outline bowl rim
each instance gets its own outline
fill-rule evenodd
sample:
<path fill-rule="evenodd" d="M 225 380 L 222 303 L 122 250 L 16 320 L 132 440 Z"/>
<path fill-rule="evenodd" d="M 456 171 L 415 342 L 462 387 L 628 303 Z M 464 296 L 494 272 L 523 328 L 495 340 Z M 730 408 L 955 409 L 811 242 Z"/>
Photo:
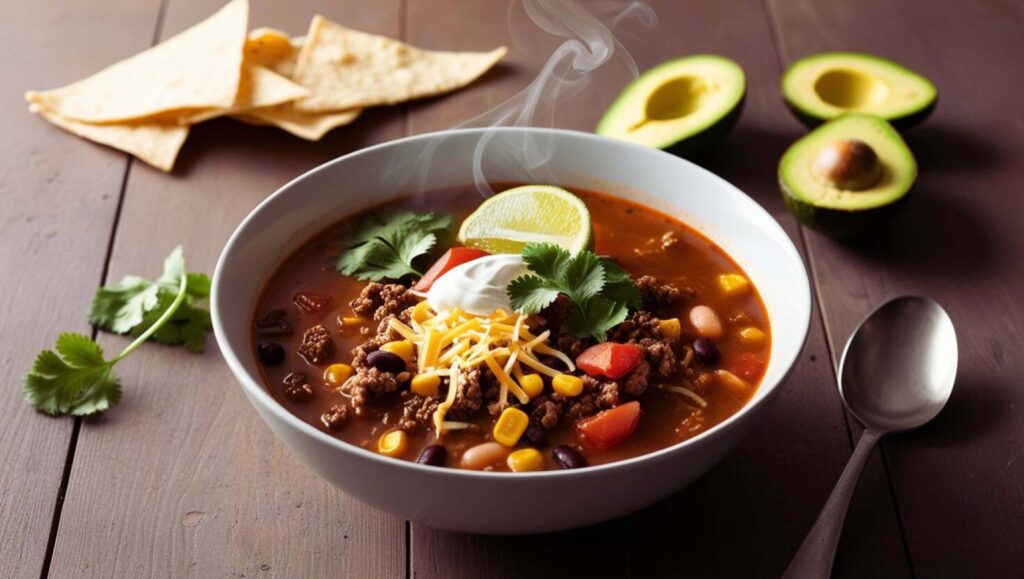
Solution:
<path fill-rule="evenodd" d="M 793 242 L 771 214 L 744 192 L 720 176 L 690 161 L 664 151 L 625 141 L 576 130 L 532 127 L 493 127 L 442 130 L 399 138 L 356 150 L 325 162 L 299 175 L 281 186 L 252 209 L 234 230 L 218 258 L 212 281 L 210 304 L 213 329 L 220 351 L 233 375 L 254 405 L 258 402 L 291 428 L 333 448 L 379 464 L 383 468 L 392 467 L 421 474 L 446 477 L 515 480 L 531 480 L 556 477 L 585 477 L 615 470 L 625 470 L 644 462 L 653 462 L 714 437 L 742 421 L 758 406 L 766 404 L 788 378 L 806 347 L 812 316 L 812 302 L 810 282 L 802 257 Z M 316 428 L 289 411 L 268 392 L 265 386 L 246 369 L 227 339 L 227 333 L 220 315 L 219 298 L 225 266 L 247 227 L 266 206 L 300 182 L 350 159 L 405 144 L 454 137 L 466 134 L 483 134 L 494 131 L 511 133 L 534 132 L 602 142 L 640 150 L 656 156 L 661 155 L 705 173 L 721 186 L 733 190 L 750 211 L 759 212 L 770 219 L 766 223 L 788 243 L 781 245 L 802 274 L 800 303 L 806 305 L 804 318 L 798 327 L 803 328 L 799 346 L 788 359 L 780 361 L 784 371 L 773 384 L 760 383 L 757 390 L 765 392 L 759 399 L 753 398 L 725 420 L 693 437 L 663 448 L 626 459 L 581 468 L 530 472 L 480 471 L 457 468 L 440 468 L 382 455 L 334 437 Z"/>

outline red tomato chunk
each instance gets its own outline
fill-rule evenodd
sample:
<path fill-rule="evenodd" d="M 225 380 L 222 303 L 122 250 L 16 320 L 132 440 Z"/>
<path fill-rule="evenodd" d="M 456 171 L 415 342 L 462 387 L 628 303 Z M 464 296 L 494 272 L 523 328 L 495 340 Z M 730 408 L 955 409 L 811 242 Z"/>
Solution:
<path fill-rule="evenodd" d="M 482 257 L 490 255 L 488 252 L 478 249 L 465 247 L 454 247 L 445 252 L 433 265 L 419 281 L 413 286 L 413 290 L 421 292 L 425 292 L 429 290 L 435 281 L 450 270 L 457 266 Z"/>
<path fill-rule="evenodd" d="M 577 429 L 581 432 L 588 442 L 600 450 L 606 449 L 626 439 L 635 431 L 640 418 L 641 410 L 639 401 L 632 401 L 577 422 Z"/>
<path fill-rule="evenodd" d="M 738 356 L 727 364 L 725 366 L 728 370 L 747 381 L 754 381 L 760 376 L 765 364 L 763 357 L 761 355 L 750 353 L 743 353 Z"/>
<path fill-rule="evenodd" d="M 580 369 L 592 376 L 602 376 L 615 380 L 629 373 L 640 363 L 643 357 L 643 350 L 635 344 L 624 344 L 605 342 L 588 348 L 577 357 L 576 364 Z"/>

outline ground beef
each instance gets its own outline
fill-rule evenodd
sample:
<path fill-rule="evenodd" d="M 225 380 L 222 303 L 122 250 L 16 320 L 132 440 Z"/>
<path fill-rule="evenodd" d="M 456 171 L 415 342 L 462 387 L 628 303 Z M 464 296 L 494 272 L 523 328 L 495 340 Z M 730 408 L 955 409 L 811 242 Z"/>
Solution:
<path fill-rule="evenodd" d="M 399 389 L 401 382 L 393 373 L 382 372 L 375 368 L 365 367 L 358 367 L 354 375 L 345 382 L 340 388 L 342 392 L 350 397 L 352 405 L 357 415 L 362 415 L 372 397 L 394 392 Z"/>
<path fill-rule="evenodd" d="M 256 333 L 262 335 L 291 335 L 293 331 L 291 324 L 286 320 L 287 312 L 283 309 L 275 309 L 268 312 L 256 320 L 254 324 Z"/>
<path fill-rule="evenodd" d="M 540 331 L 549 330 L 554 334 L 558 334 L 561 330 L 565 320 L 568 316 L 573 306 L 572 301 L 565 295 L 559 294 L 554 301 L 541 311 L 538 315 L 543 321 Z"/>
<path fill-rule="evenodd" d="M 658 318 L 650 312 L 644 311 L 635 311 L 630 317 L 611 329 L 608 333 L 608 340 L 620 343 L 637 342 L 647 339 L 661 340 L 662 336 Z"/>
<path fill-rule="evenodd" d="M 404 338 L 390 327 L 390 320 L 395 319 L 408 325 L 411 318 L 411 312 L 408 308 L 397 314 L 389 314 L 381 318 L 376 331 L 378 336 L 386 337 L 388 341 L 404 339 Z"/>
<path fill-rule="evenodd" d="M 583 376 L 584 387 L 586 391 L 594 392 L 596 395 L 596 402 L 599 407 L 604 408 L 611 408 L 620 404 L 620 385 L 614 381 L 604 381 L 598 378 L 587 376 Z"/>
<path fill-rule="evenodd" d="M 326 412 L 321 415 L 321 421 L 328 431 L 335 431 L 341 428 L 347 418 L 350 411 L 350 407 L 343 405 L 334 405 Z"/>
<path fill-rule="evenodd" d="M 549 430 L 555 428 L 564 412 L 564 399 L 555 399 L 553 395 L 541 394 L 532 400 L 530 414 L 532 418 L 541 424 L 544 428 Z"/>
<path fill-rule="evenodd" d="M 634 280 L 634 284 L 639 292 L 645 308 L 649 310 L 658 310 L 678 305 L 685 298 L 691 297 L 696 293 L 690 288 L 681 289 L 673 285 L 660 283 L 653 276 L 645 275 Z"/>
<path fill-rule="evenodd" d="M 418 395 L 410 391 L 404 391 L 402 394 L 403 405 L 402 416 L 398 423 L 398 428 L 408 431 L 413 431 L 425 427 L 430 424 L 434 413 L 439 405 L 439 398 L 434 396 L 424 397 Z"/>
<path fill-rule="evenodd" d="M 565 417 L 570 420 L 574 421 L 594 415 L 601 409 L 598 403 L 598 393 L 594 391 L 582 393 L 576 397 L 565 399 Z M 551 397 L 560 397 L 557 393 Z"/>
<path fill-rule="evenodd" d="M 305 374 L 297 372 L 291 372 L 282 380 L 286 387 L 283 394 L 291 400 L 297 402 L 304 402 L 314 398 L 314 392 L 311 386 L 307 383 Z"/>
<path fill-rule="evenodd" d="M 311 363 L 317 364 L 327 360 L 332 353 L 334 344 L 328 331 L 321 323 L 306 330 L 303 335 L 302 341 L 297 352 Z"/>
<path fill-rule="evenodd" d="M 581 339 L 571 335 L 564 334 L 559 336 L 555 342 L 556 348 L 571 358 L 574 359 L 580 355 L 585 349 L 591 345 L 591 340 Z"/>
<path fill-rule="evenodd" d="M 482 373 L 479 367 L 462 374 L 463 379 L 451 408 L 447 412 L 446 417 L 452 420 L 467 420 L 483 406 L 483 396 Z"/>
<path fill-rule="evenodd" d="M 418 300 L 405 286 L 398 284 L 382 284 L 371 281 L 362 291 L 359 297 L 349 302 L 354 313 L 361 316 L 372 316 L 374 320 L 379 321 L 390 315 L 398 315 L 406 309 L 415 305 Z"/>
<path fill-rule="evenodd" d="M 646 360 L 643 361 L 626 376 L 622 380 L 622 389 L 624 393 L 634 398 L 642 395 L 646 390 L 648 386 L 651 367 Z"/>
<path fill-rule="evenodd" d="M 650 366 L 649 370 L 652 369 L 657 372 L 660 376 L 667 377 L 673 375 L 679 370 L 680 364 L 674 348 L 674 343 L 669 340 L 663 340 L 643 339 L 638 344 L 644 349 L 645 359 Z"/>
<path fill-rule="evenodd" d="M 353 359 L 352 364 L 353 368 L 361 368 L 367 366 L 366 360 L 369 354 L 380 349 L 381 346 L 389 341 L 388 337 L 374 336 L 352 350 Z"/>

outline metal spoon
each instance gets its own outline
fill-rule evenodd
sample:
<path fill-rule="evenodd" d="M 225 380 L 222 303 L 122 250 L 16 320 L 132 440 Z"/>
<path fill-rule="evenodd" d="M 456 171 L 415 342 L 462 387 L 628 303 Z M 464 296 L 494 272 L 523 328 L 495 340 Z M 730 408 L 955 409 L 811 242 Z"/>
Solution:
<path fill-rule="evenodd" d="M 864 320 L 847 343 L 839 369 L 839 391 L 845 405 L 866 427 L 837 484 L 814 525 L 784 574 L 783 579 L 823 579 L 829 577 L 839 537 L 851 497 L 866 461 L 881 436 L 889 433 L 919 427 L 934 418 L 946 404 L 954 385 L 958 355 L 957 341 L 952 322 L 941 306 L 929 298 L 910 296 L 895 299 L 878 308 Z"/>

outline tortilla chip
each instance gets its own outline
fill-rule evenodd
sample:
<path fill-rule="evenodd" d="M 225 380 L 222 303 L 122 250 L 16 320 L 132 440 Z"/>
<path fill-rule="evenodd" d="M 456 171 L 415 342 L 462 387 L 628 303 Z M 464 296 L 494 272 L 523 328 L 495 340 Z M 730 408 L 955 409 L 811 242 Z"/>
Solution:
<path fill-rule="evenodd" d="M 179 124 L 192 124 L 218 117 L 257 108 L 270 107 L 290 102 L 308 95 L 310 91 L 294 83 L 287 78 L 261 66 L 247 66 L 241 82 L 237 98 L 234 104 L 230 108 L 203 109 L 180 116 L 177 120 Z"/>
<path fill-rule="evenodd" d="M 67 131 L 79 136 L 126 152 L 153 166 L 166 172 L 171 170 L 179 151 L 186 139 L 189 132 L 189 127 L 169 124 L 145 123 L 131 123 L 100 125 L 84 123 L 66 118 L 36 105 L 30 105 L 30 111 L 38 114 L 51 123 Z"/>
<path fill-rule="evenodd" d="M 252 35 L 263 30 L 272 30 L 270 29 L 259 29 L 250 33 L 250 39 L 246 47 L 246 59 L 254 63 L 269 69 L 292 80 L 299 53 L 304 43 L 305 37 L 296 37 L 289 40 L 287 50 L 279 44 L 280 39 L 269 40 L 269 32 L 256 39 Z M 270 43 L 274 43 L 273 48 L 263 48 L 269 47 Z"/>
<path fill-rule="evenodd" d="M 273 125 L 298 137 L 312 141 L 318 141 L 328 132 L 333 129 L 353 122 L 361 113 L 363 109 L 354 109 L 347 111 L 320 113 L 306 113 L 296 110 L 292 102 L 277 106 L 247 111 L 232 117 L 246 123 L 256 125 Z"/>
<path fill-rule="evenodd" d="M 26 93 L 26 99 L 65 119 L 97 123 L 104 123 L 141 119 L 169 111 L 193 108 L 229 108 L 234 103 L 239 88 L 248 17 L 248 0 L 232 0 L 218 12 L 204 21 L 160 44 L 109 67 L 90 77 L 67 86 L 49 91 Z"/>
<path fill-rule="evenodd" d="M 319 15 L 313 18 L 306 42 L 298 58 L 293 80 L 310 89 L 311 95 L 296 102 L 297 110 L 305 112 L 329 111 L 396 103 L 452 91 L 471 83 L 498 62 L 508 51 L 503 47 L 487 53 L 426 51 L 386 37 L 350 30 Z"/>
<path fill-rule="evenodd" d="M 265 66 L 291 54 L 294 49 L 287 33 L 273 28 L 263 27 L 251 31 L 248 35 L 245 47 L 245 58 L 247 62 L 261 66 Z"/>

